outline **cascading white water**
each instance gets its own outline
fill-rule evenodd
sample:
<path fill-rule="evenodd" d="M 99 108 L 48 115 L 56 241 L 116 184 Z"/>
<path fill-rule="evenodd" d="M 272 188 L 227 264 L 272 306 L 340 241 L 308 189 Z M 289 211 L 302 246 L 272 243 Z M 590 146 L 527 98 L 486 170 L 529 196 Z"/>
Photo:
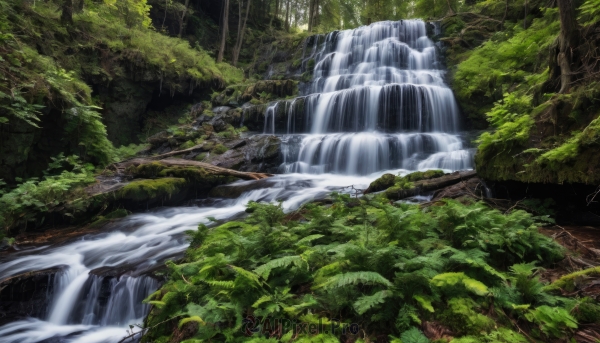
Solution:
<path fill-rule="evenodd" d="M 353 30 L 329 33 L 322 44 L 319 52 L 315 52 L 318 39 L 314 39 L 313 57 L 316 61 L 312 81 L 304 88 L 303 107 L 296 106 L 297 100 L 274 103 L 267 108 L 265 133 L 285 132 L 284 140 L 288 146 L 282 171 L 300 173 L 330 173 L 354 175 L 367 175 L 378 171 L 392 169 L 436 169 L 456 170 L 472 168 L 472 151 L 465 148 L 459 134 L 459 112 L 453 93 L 444 82 L 434 43 L 427 37 L 426 23 L 417 19 L 395 22 L 380 22 Z M 287 127 L 277 128 L 274 119 L 280 106 L 288 116 Z"/>
<path fill-rule="evenodd" d="M 129 325 L 142 323 L 149 307 L 141 301 L 159 287 L 158 280 L 145 275 L 147 271 L 169 259 L 181 255 L 188 245 L 183 232 L 195 229 L 199 223 L 209 223 L 211 218 L 222 220 L 241 215 L 248 201 L 283 201 L 285 210 L 291 210 L 312 199 L 325 197 L 334 190 L 343 191 L 347 185 L 364 189 L 374 179 L 388 171 L 406 173 L 411 170 L 435 169 L 458 170 L 472 168 L 472 156 L 457 131 L 459 127 L 458 111 L 452 92 L 445 84 L 434 45 L 426 35 L 425 23 L 418 21 L 377 23 L 354 30 L 330 33 L 321 45 L 316 38 L 310 47 L 305 47 L 306 53 L 315 58 L 314 78 L 305 88 L 304 95 L 296 99 L 272 104 L 266 111 L 264 133 L 282 133 L 284 162 L 281 169 L 287 174 L 259 181 L 239 181 L 231 186 L 249 189 L 236 200 L 211 199 L 210 205 L 165 209 L 150 213 L 132 215 L 116 223 L 104 233 L 88 235 L 68 243 L 20 251 L 0 262 L 0 281 L 27 272 L 59 267 L 62 271 L 54 276 L 48 311 L 37 318 L 19 320 L 0 327 L 0 343 L 66 342 L 71 343 L 116 343 L 124 337 Z M 117 276 L 105 276 L 102 270 L 127 271 Z M 280 109 L 288 116 L 284 121 L 276 121 L 275 116 Z"/>

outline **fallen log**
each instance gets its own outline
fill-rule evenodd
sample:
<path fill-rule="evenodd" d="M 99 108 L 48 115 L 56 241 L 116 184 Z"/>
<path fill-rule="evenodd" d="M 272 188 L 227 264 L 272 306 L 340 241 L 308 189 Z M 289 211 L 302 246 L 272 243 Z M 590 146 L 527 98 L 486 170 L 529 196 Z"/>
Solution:
<path fill-rule="evenodd" d="M 425 193 L 441 189 L 445 187 L 451 186 L 460 182 L 474 177 L 477 175 L 476 171 L 459 171 L 436 178 L 413 182 L 413 187 L 405 189 L 402 189 L 394 187 L 388 188 L 385 192 L 386 196 L 391 200 L 399 200 Z"/>
<path fill-rule="evenodd" d="M 117 167 L 125 169 L 131 166 L 135 166 L 136 167 L 144 164 L 153 163 L 159 163 L 168 167 L 184 167 L 201 168 L 214 175 L 227 176 L 231 176 L 242 179 L 249 180 L 259 180 L 273 176 L 273 174 L 249 172 L 244 172 L 220 167 L 207 163 L 196 161 L 174 158 L 164 159 L 156 161 L 151 158 L 137 158 L 122 163 Z"/>
<path fill-rule="evenodd" d="M 162 154 L 148 157 L 148 159 L 153 160 L 159 160 L 163 159 L 167 157 L 183 154 L 190 152 L 193 152 L 197 150 L 202 150 L 204 144 L 200 144 L 190 148 L 179 150 L 177 150 Z"/>

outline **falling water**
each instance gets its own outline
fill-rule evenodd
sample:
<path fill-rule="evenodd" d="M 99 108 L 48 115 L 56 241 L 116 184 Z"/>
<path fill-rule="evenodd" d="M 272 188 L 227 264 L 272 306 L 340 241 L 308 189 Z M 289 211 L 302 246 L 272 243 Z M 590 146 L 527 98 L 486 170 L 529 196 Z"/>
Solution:
<path fill-rule="evenodd" d="M 407 20 L 396 22 L 381 22 L 353 30 L 329 33 L 317 49 L 319 37 L 313 38 L 310 57 L 316 61 L 311 82 L 303 88 L 305 93 L 298 99 L 270 104 L 265 115 L 265 133 L 283 133 L 283 139 L 286 144 L 282 171 L 290 173 L 331 173 L 353 175 L 368 175 L 382 170 L 397 169 L 414 170 L 431 169 L 459 170 L 472 168 L 472 150 L 466 148 L 459 133 L 459 111 L 453 94 L 444 81 L 444 72 L 437 56 L 437 46 L 427 37 L 426 23 L 418 20 Z M 275 118 L 279 111 L 286 114 L 285 127 L 277 127 Z"/>
<path fill-rule="evenodd" d="M 133 215 L 117 222 L 103 233 L 87 235 L 67 243 L 20 251 L 0 261 L 0 282 L 18 274 L 60 267 L 60 272 L 53 276 L 48 309 L 37 317 L 18 320 L 0 327 L 0 343 L 16 343 L 65 342 L 72 343 L 116 343 L 126 336 L 130 325 L 141 324 L 149 309 L 143 300 L 159 287 L 159 281 L 149 275 L 149 271 L 182 254 L 187 246 L 185 231 L 195 229 L 199 223 L 209 224 L 211 219 L 224 220 L 242 215 L 248 201 L 283 201 L 284 208 L 289 211 L 312 199 L 325 197 L 333 191 L 344 191 L 346 186 L 364 188 L 375 178 L 389 171 L 405 173 L 412 170 L 436 169 L 457 170 L 472 168 L 472 151 L 466 148 L 459 132 L 459 113 L 453 94 L 444 81 L 444 73 L 438 60 L 436 47 L 426 34 L 426 25 L 423 21 L 379 22 L 353 30 L 312 37 L 305 48 L 304 67 L 312 58 L 315 62 L 312 81 L 305 85 L 302 96 L 292 100 L 273 103 L 266 109 L 264 132 L 281 134 L 284 161 L 280 170 L 285 174 L 258 181 L 239 181 L 227 187 L 241 187 L 247 190 L 236 200 L 213 199 L 200 206 L 164 209 L 149 213 Z M 275 120 L 279 113 L 284 113 L 284 120 Z"/>

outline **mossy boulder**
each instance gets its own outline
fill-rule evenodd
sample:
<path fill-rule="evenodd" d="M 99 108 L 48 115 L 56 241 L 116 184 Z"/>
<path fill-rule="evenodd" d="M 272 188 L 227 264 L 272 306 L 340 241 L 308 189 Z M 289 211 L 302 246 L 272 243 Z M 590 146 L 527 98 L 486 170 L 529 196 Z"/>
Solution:
<path fill-rule="evenodd" d="M 394 185 L 396 181 L 396 176 L 388 173 L 389 174 L 385 174 L 371 183 L 365 193 L 370 193 L 382 191 L 394 186 Z"/>
<path fill-rule="evenodd" d="M 428 170 L 430 171 L 420 172 L 420 171 L 409 174 L 403 177 L 395 176 L 392 174 L 385 174 L 371 183 L 369 187 L 365 192 L 365 194 L 387 190 L 389 189 L 391 193 L 395 193 L 401 190 L 413 188 L 414 187 L 413 182 L 437 178 L 446 175 L 442 170 Z"/>
<path fill-rule="evenodd" d="M 125 200 L 142 201 L 146 201 L 161 198 L 170 198 L 174 193 L 179 191 L 186 184 L 186 180 L 182 178 L 167 177 L 167 178 L 154 179 L 133 181 L 125 186 L 117 192 L 118 197 Z"/>

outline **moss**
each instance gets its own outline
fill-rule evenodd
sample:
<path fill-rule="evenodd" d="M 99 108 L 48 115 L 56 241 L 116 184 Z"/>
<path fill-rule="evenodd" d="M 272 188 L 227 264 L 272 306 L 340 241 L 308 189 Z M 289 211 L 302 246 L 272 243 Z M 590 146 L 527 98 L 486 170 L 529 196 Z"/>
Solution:
<path fill-rule="evenodd" d="M 195 160 L 198 161 L 204 161 L 208 154 L 209 153 L 204 152 L 202 153 L 201 153 L 194 157 Z"/>
<path fill-rule="evenodd" d="M 173 178 L 170 177 L 158 179 L 144 180 L 133 181 L 118 191 L 118 197 L 122 199 L 138 201 L 145 201 L 161 197 L 169 197 L 173 194 L 178 191 L 186 184 L 186 180 L 182 178 Z"/>
<path fill-rule="evenodd" d="M 179 149 L 187 149 L 192 147 L 196 145 L 194 141 L 189 140 L 179 146 Z"/>
<path fill-rule="evenodd" d="M 221 144 L 217 144 L 212 150 L 212 152 L 219 155 L 224 153 L 229 150 L 228 148 Z"/>
<path fill-rule="evenodd" d="M 396 176 L 392 174 L 384 174 L 384 175 L 372 182 L 369 186 L 366 192 L 367 193 L 378 192 L 387 189 L 395 185 L 396 180 Z"/>
<path fill-rule="evenodd" d="M 125 209 L 117 209 L 104 216 L 104 218 L 109 219 L 118 219 L 123 218 L 130 214 L 130 212 Z"/>
<path fill-rule="evenodd" d="M 587 269 L 568 274 L 563 276 L 549 285 L 544 287 L 544 291 L 550 292 L 551 291 L 557 291 L 564 290 L 568 292 L 573 292 L 577 286 L 584 282 L 586 278 L 594 276 L 600 276 L 600 267 L 595 267 Z"/>
<path fill-rule="evenodd" d="M 166 168 L 166 166 L 159 162 L 149 162 L 151 163 L 142 164 L 138 166 L 131 166 L 126 169 L 126 173 L 135 177 L 150 178 L 154 178 L 158 176 L 160 172 Z"/>
<path fill-rule="evenodd" d="M 311 59 L 307 61 L 307 70 L 311 70 L 312 71 L 314 69 L 316 62 L 314 59 Z"/>
<path fill-rule="evenodd" d="M 445 173 L 441 170 L 427 170 L 429 171 L 422 172 L 418 171 L 407 175 L 404 178 L 411 182 L 414 182 L 423 180 L 427 180 L 440 177 L 445 175 Z"/>
<path fill-rule="evenodd" d="M 190 182 L 194 182 L 211 183 L 217 180 L 221 180 L 221 177 L 206 171 L 205 169 L 196 167 L 183 167 L 177 166 L 163 169 L 159 174 L 160 177 L 170 177 L 183 178 Z"/>
<path fill-rule="evenodd" d="M 600 322 L 600 306 L 597 302 L 590 298 L 587 297 L 582 299 L 580 303 L 571 311 L 579 323 L 596 323 Z"/>

